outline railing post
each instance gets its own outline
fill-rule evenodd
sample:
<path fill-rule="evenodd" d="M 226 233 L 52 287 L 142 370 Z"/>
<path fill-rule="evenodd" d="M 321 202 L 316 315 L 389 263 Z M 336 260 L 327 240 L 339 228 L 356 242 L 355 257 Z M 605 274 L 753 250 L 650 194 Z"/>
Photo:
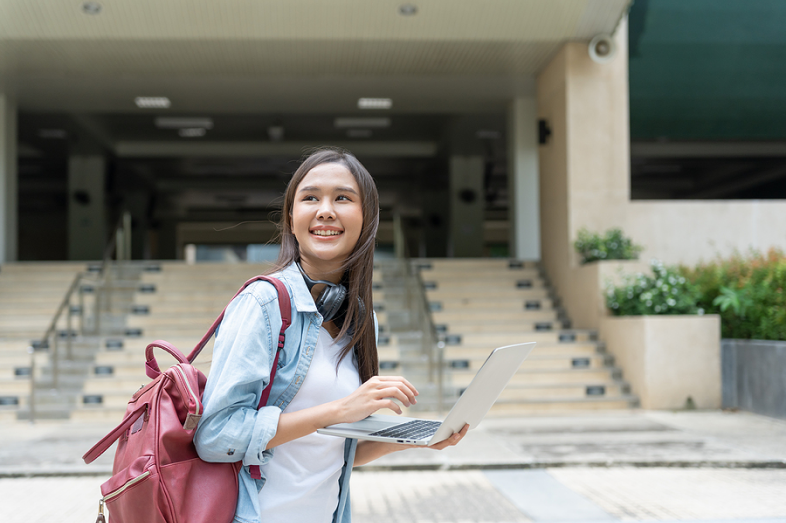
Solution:
<path fill-rule="evenodd" d="M 72 335 L 72 321 L 71 300 L 69 294 L 66 305 L 67 325 L 67 332 L 66 330 L 67 338 L 66 344 L 67 350 L 66 359 L 70 361 L 73 359 L 72 344 L 73 344 Z"/>
<path fill-rule="evenodd" d="M 59 346 L 58 335 L 57 329 L 55 328 L 52 333 L 53 338 L 52 351 L 52 372 L 53 388 L 56 389 L 58 388 L 59 375 L 59 357 L 58 350 Z"/>
<path fill-rule="evenodd" d="M 131 260 L 131 248 L 132 244 L 131 231 L 132 224 L 131 215 L 129 211 L 124 211 L 123 216 L 124 244 L 124 260 Z"/>
<path fill-rule="evenodd" d="M 438 401 L 438 412 L 440 416 L 444 413 L 444 395 L 443 384 L 444 362 L 444 351 L 445 343 L 441 341 L 437 343 L 437 359 L 438 371 L 437 375 Z"/>
<path fill-rule="evenodd" d="M 80 336 L 84 336 L 84 313 L 85 309 L 84 302 L 84 295 L 82 287 L 81 277 L 78 286 L 79 316 L 79 330 Z"/>
<path fill-rule="evenodd" d="M 29 423 L 35 423 L 36 414 L 35 409 L 35 375 L 36 371 L 35 366 L 35 349 L 31 344 L 27 349 L 30 356 L 30 388 L 28 404 L 29 402 Z"/>

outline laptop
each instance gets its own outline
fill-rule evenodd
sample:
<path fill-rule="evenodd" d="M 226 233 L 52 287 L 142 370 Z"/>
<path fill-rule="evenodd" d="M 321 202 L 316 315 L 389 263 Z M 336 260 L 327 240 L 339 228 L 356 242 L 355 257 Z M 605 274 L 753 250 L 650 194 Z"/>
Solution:
<path fill-rule="evenodd" d="M 397 416 L 374 414 L 358 422 L 333 425 L 317 430 L 318 433 L 349 438 L 414 445 L 428 446 L 446 439 L 463 428 L 465 424 L 469 424 L 471 429 L 476 428 L 536 344 L 532 342 L 501 347 L 493 350 L 447 416 L 443 421 L 437 421 Z"/>

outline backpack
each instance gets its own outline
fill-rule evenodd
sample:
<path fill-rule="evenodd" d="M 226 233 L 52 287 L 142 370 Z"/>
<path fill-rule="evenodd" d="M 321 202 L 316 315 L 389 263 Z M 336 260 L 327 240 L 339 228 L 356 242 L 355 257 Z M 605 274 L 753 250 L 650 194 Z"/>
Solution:
<path fill-rule="evenodd" d="M 193 441 L 193 435 L 202 414 L 202 396 L 207 378 L 191 364 L 214 333 L 224 316 L 225 308 L 187 358 L 174 346 L 163 340 L 154 341 L 146 347 L 146 374 L 153 380 L 131 396 L 123 421 L 83 456 L 85 462 L 90 463 L 106 451 L 118 439 L 112 477 L 101 486 L 102 498 L 99 503 L 98 523 L 104 523 L 104 504 L 109 511 L 110 523 L 218 523 L 231 522 L 235 513 L 239 485 L 238 474 L 242 465 L 240 461 L 232 463 L 210 463 L 199 459 Z M 268 386 L 263 391 L 258 408 L 266 405 L 275 374 L 280 350 L 284 347 L 285 331 L 291 322 L 290 299 L 286 288 L 280 280 L 266 276 L 256 276 L 245 283 L 235 295 L 239 294 L 250 284 L 259 280 L 267 281 L 276 287 L 282 321 L 277 350 Z M 162 372 L 153 354 L 154 348 L 159 348 L 175 357 L 177 364 Z M 251 466 L 251 477 L 260 477 L 259 466 Z"/>

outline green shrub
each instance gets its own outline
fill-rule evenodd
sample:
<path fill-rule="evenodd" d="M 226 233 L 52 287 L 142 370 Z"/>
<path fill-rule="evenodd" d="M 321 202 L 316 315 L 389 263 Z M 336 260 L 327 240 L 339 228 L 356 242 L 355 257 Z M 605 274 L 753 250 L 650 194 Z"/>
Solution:
<path fill-rule="evenodd" d="M 643 248 L 633 244 L 629 238 L 624 237 L 621 229 L 610 229 L 603 235 L 596 233 L 592 233 L 585 229 L 581 229 L 578 233 L 577 239 L 574 243 L 575 250 L 582 256 L 581 264 L 585 264 L 593 261 L 602 260 L 623 260 L 638 259 L 639 254 Z"/>
<path fill-rule="evenodd" d="M 643 274 L 627 275 L 623 277 L 624 284 L 620 286 L 609 285 L 607 288 L 606 305 L 614 316 L 642 315 L 697 314 L 703 314 L 703 309 L 697 304 L 699 297 L 697 287 L 674 268 L 667 267 L 657 260 L 653 260 L 651 264 L 653 276 Z"/>
<path fill-rule="evenodd" d="M 779 340 L 786 340 L 786 297 L 783 292 L 786 287 L 786 257 L 782 251 L 772 249 L 766 254 L 752 253 L 747 256 L 736 255 L 724 260 L 719 260 L 690 269 L 682 268 L 681 273 L 696 285 L 700 294 L 699 306 L 704 308 L 709 313 L 721 314 L 722 334 L 723 338 Z"/>

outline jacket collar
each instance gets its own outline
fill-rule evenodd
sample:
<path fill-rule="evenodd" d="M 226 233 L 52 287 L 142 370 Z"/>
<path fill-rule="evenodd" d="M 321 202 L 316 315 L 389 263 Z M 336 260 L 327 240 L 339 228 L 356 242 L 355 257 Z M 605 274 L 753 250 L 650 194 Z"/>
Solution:
<path fill-rule="evenodd" d="M 287 282 L 292 292 L 292 300 L 295 307 L 298 312 L 318 312 L 312 296 L 295 262 L 293 262 L 280 272 L 280 278 Z"/>

